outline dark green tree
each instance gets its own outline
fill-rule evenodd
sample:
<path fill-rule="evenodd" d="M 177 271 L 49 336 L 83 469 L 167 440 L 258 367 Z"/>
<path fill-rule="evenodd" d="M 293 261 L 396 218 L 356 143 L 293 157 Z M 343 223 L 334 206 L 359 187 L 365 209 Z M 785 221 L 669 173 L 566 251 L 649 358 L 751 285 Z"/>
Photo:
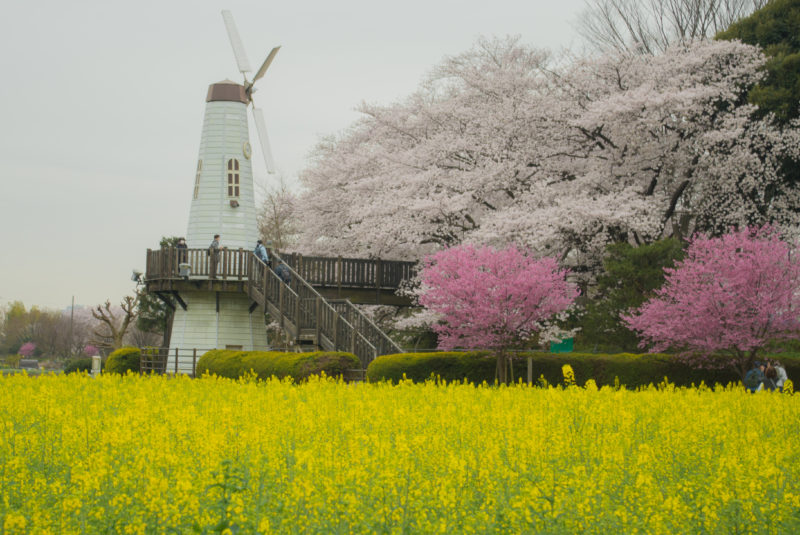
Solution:
<path fill-rule="evenodd" d="M 620 322 L 619 315 L 633 307 L 638 307 L 664 283 L 664 268 L 674 266 L 675 261 L 683 257 L 683 243 L 675 238 L 668 238 L 645 245 L 634 247 L 627 243 L 620 243 L 609 245 L 603 262 L 603 271 L 597 280 L 597 286 L 589 295 L 585 313 L 580 322 L 581 330 L 578 335 L 578 343 L 586 348 L 607 351 L 619 351 L 634 352 L 638 351 L 638 337 Z"/>
<path fill-rule="evenodd" d="M 136 325 L 139 330 L 162 335 L 163 339 L 162 345 L 169 346 L 169 341 L 175 305 L 174 300 L 168 296 L 160 297 L 151 293 L 142 292 L 139 300 Z M 160 241 L 160 248 L 170 247 L 174 247 L 177 243 L 180 237 L 176 236 L 163 236 Z"/>
<path fill-rule="evenodd" d="M 800 0 L 771 0 L 766 5 L 749 16 L 733 24 L 726 30 L 717 34 L 716 39 L 738 39 L 745 43 L 760 46 L 768 58 L 765 68 L 766 78 L 749 92 L 749 101 L 759 106 L 759 115 L 773 112 L 779 122 L 785 123 L 800 116 Z"/>

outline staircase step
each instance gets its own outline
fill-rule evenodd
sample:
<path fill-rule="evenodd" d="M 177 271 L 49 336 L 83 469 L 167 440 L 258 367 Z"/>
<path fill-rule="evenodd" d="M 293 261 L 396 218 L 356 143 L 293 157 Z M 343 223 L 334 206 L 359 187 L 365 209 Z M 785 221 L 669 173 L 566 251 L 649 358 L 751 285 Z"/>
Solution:
<path fill-rule="evenodd" d="M 256 273 L 259 284 L 248 283 L 247 290 L 254 303 L 265 307 L 272 320 L 279 324 L 297 344 L 299 350 L 353 351 L 361 362 L 361 366 L 365 367 L 372 359 L 381 354 L 399 351 L 399 346 L 385 335 L 378 327 L 348 300 L 326 300 L 292 270 L 292 284 L 288 285 L 280 281 L 274 273 L 253 256 L 248 273 Z M 329 325 L 331 317 L 341 319 L 343 323 L 334 323 L 336 332 L 327 333 L 328 327 L 317 328 L 308 326 L 314 323 L 325 314 Z M 298 324 L 302 324 L 305 328 L 298 328 Z M 324 304 L 323 308 L 316 307 Z"/>

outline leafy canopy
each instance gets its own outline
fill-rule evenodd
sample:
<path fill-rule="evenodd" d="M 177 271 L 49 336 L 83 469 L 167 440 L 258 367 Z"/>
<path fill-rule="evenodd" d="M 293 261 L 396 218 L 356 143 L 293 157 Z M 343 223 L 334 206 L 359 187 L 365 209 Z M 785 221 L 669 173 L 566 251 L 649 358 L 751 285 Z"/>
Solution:
<path fill-rule="evenodd" d="M 592 345 L 605 349 L 611 348 L 615 350 L 635 351 L 639 342 L 638 337 L 620 321 L 620 314 L 638 306 L 653 296 L 655 291 L 664 283 L 664 267 L 673 267 L 675 262 L 683 257 L 683 243 L 675 238 L 670 238 L 635 247 L 627 243 L 618 243 L 608 246 L 603 263 L 603 271 L 598 278 L 592 299 L 586 306 L 586 313 L 582 319 L 580 337 L 583 345 Z"/>
<path fill-rule="evenodd" d="M 750 101 L 758 106 L 760 115 L 772 112 L 782 123 L 800 117 L 800 0 L 773 0 L 751 15 L 733 24 L 726 30 L 717 35 L 717 38 L 727 40 L 738 39 L 745 43 L 762 47 L 768 59 L 765 66 L 766 78 L 751 90 L 749 96 Z"/>

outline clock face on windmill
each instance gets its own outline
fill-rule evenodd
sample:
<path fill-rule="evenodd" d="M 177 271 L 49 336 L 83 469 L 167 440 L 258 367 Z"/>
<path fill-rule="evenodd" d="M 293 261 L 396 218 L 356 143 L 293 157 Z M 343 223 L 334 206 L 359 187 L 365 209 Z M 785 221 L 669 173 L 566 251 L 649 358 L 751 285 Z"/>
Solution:
<path fill-rule="evenodd" d="M 252 153 L 251 148 L 249 141 L 245 141 L 243 144 L 243 154 L 246 159 L 250 159 Z"/>

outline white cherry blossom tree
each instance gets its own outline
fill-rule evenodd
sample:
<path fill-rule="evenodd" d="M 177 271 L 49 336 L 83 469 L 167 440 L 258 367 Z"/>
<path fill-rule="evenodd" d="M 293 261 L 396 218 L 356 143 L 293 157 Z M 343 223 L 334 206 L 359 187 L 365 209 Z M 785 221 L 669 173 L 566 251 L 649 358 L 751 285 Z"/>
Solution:
<path fill-rule="evenodd" d="M 323 140 L 315 150 L 312 164 L 300 177 L 307 189 L 298 204 L 303 227 L 301 249 L 316 253 L 415 259 L 445 247 L 468 241 L 501 247 L 510 242 L 559 259 L 576 273 L 592 274 L 601 261 L 605 245 L 612 242 L 646 243 L 664 236 L 701 230 L 717 235 L 733 225 L 759 225 L 770 221 L 786 227 L 797 225 L 798 187 L 784 170 L 800 161 L 800 125 L 776 126 L 768 118 L 754 119 L 745 95 L 760 78 L 764 57 L 757 48 L 735 42 L 709 42 L 671 47 L 658 57 L 624 52 L 590 58 L 555 57 L 510 39 L 480 40 L 474 48 L 435 67 L 417 92 L 400 102 L 384 106 L 362 104 L 363 118 L 341 135 Z"/>

